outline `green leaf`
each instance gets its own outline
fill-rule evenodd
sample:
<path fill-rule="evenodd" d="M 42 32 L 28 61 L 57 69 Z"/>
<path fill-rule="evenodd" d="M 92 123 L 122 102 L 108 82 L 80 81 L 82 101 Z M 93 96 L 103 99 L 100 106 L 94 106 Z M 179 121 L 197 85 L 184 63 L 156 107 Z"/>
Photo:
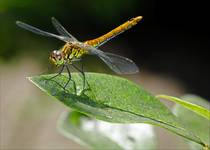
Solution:
<path fill-rule="evenodd" d="M 205 108 L 201 106 L 188 102 L 183 99 L 178 98 L 170 96 L 164 95 L 159 95 L 155 97 L 160 98 L 162 98 L 168 100 L 169 100 L 176 103 L 181 105 L 186 108 L 198 114 L 199 115 L 200 115 L 210 120 L 210 111 L 208 109 L 210 108 Z"/>
<path fill-rule="evenodd" d="M 192 131 L 202 139 L 206 144 L 210 145 L 210 124 L 209 120 L 206 119 L 195 113 L 193 113 L 188 109 L 185 108 L 180 105 L 177 105 L 177 103 L 173 109 L 173 112 L 179 117 L 181 121 L 187 125 L 191 130 Z M 199 105 L 207 109 L 209 109 L 210 107 L 210 103 L 206 100 L 198 96 L 194 95 L 186 95 L 180 98 L 183 99 L 187 101 L 188 102 Z M 188 141 L 192 149 L 198 150 L 203 148 L 199 145 Z"/>
<path fill-rule="evenodd" d="M 68 79 L 66 74 L 63 75 L 56 78 L 56 82 L 47 80 L 46 80 L 55 75 L 47 75 L 37 76 L 29 78 L 32 82 L 45 92 L 63 103 L 67 106 L 72 108 L 91 117 L 99 119 L 105 121 L 119 123 L 147 123 L 163 127 L 177 134 L 189 139 L 202 145 L 205 145 L 200 139 L 189 131 L 185 129 L 181 122 L 171 113 L 169 109 L 162 104 L 156 97 L 152 95 L 141 87 L 137 85 L 126 79 L 114 76 L 102 74 L 94 73 L 86 73 L 86 78 L 91 89 L 86 91 L 80 95 L 75 94 L 71 83 L 67 88 L 69 92 L 64 91 L 60 85 L 64 85 Z M 72 73 L 72 78 L 76 83 L 78 91 L 82 88 L 82 79 L 78 73 Z"/>
<path fill-rule="evenodd" d="M 103 147 L 107 149 L 113 149 L 117 150 L 128 149 L 136 149 L 140 150 L 151 149 L 155 149 L 155 138 L 154 134 L 153 129 L 150 125 L 142 124 L 122 124 L 110 123 L 102 121 L 90 119 L 91 118 L 85 117 L 80 113 L 74 111 L 68 113 L 66 112 L 61 115 L 58 122 L 58 128 L 61 133 L 66 137 L 72 139 L 80 144 L 84 145 L 92 149 L 100 149 Z M 77 120 L 76 122 L 74 121 Z"/>

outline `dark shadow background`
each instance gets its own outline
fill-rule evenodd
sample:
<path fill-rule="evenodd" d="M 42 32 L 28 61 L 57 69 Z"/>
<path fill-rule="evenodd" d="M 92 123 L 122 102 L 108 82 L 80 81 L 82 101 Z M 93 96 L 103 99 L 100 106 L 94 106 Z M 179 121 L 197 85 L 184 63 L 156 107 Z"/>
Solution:
<path fill-rule="evenodd" d="M 46 60 L 50 51 L 55 48 L 60 47 L 63 43 L 56 40 L 38 36 L 20 29 L 15 26 L 15 21 L 20 20 L 38 27 L 44 30 L 55 31 L 52 26 L 49 17 L 54 16 L 76 37 L 81 40 L 85 40 L 95 38 L 105 33 L 124 22 L 133 17 L 140 15 L 144 16 L 143 20 L 136 26 L 113 40 L 102 47 L 103 50 L 110 51 L 126 56 L 133 59 L 137 63 L 141 70 L 145 69 L 154 71 L 160 73 L 165 73 L 182 81 L 187 87 L 188 92 L 197 94 L 205 98 L 210 99 L 210 90 L 209 78 L 210 74 L 209 63 L 210 62 L 208 52 L 210 49 L 210 26 L 209 19 L 210 9 L 207 1 L 184 1 L 178 0 L 174 1 L 138 0 L 129 0 L 125 1 L 119 0 L 86 0 L 82 1 L 62 0 L 50 0 L 38 1 L 30 0 L 25 1 L 15 0 L 0 0 L 0 57 L 1 63 L 7 63 L 15 60 L 26 54 L 34 57 L 39 61 L 46 65 Z"/>

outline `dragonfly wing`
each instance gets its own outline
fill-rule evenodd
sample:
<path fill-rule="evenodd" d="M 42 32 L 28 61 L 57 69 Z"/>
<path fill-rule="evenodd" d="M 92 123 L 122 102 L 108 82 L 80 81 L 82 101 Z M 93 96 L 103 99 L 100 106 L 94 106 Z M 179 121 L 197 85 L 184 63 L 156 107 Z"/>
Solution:
<path fill-rule="evenodd" d="M 68 37 L 74 41 L 79 41 L 77 39 L 66 30 L 56 18 L 52 17 L 52 19 L 51 17 L 52 23 L 55 28 L 58 32 L 59 33 L 64 36 Z"/>
<path fill-rule="evenodd" d="M 137 65 L 130 59 L 125 57 L 110 53 L 106 52 L 105 51 L 106 56 L 108 56 L 111 60 L 111 62 L 107 61 L 109 62 L 105 62 L 108 60 L 104 60 L 105 63 L 111 63 L 112 66 L 116 66 L 113 68 L 118 68 L 117 69 L 117 71 L 114 70 L 116 69 L 112 69 L 110 66 L 110 68 L 116 72 L 116 73 L 121 74 L 133 74 L 139 72 L 139 69 Z"/>
<path fill-rule="evenodd" d="M 133 74 L 139 72 L 139 70 L 136 64 L 131 60 L 125 57 L 110 53 L 106 53 L 100 50 L 99 49 L 92 46 L 87 46 L 83 48 L 86 48 L 89 52 L 91 54 L 96 55 L 108 65 L 108 67 L 118 74 Z"/>
<path fill-rule="evenodd" d="M 106 63 L 110 69 L 114 71 L 115 73 L 119 74 L 123 74 L 120 69 L 113 61 L 113 60 L 102 51 L 97 49 L 89 49 L 90 54 L 98 56 L 103 62 L 104 60 L 104 63 Z"/>
<path fill-rule="evenodd" d="M 20 21 L 16 21 L 16 24 L 20 27 L 27 30 L 39 35 L 42 35 L 43 36 L 56 38 L 63 41 L 68 42 L 71 40 L 69 37 L 61 36 L 51 33 L 44 31 L 32 26 Z"/>

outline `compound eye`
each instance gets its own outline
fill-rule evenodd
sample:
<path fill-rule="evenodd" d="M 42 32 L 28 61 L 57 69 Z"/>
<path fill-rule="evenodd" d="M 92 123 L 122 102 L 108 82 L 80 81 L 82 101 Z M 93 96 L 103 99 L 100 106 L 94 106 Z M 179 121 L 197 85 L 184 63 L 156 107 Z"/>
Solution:
<path fill-rule="evenodd" d="M 53 50 L 52 54 L 56 55 L 57 54 L 57 50 Z"/>
<path fill-rule="evenodd" d="M 54 50 L 53 53 L 55 56 L 59 56 L 61 54 L 60 51 L 56 50 Z"/>
<path fill-rule="evenodd" d="M 56 55 L 60 55 L 60 51 L 56 51 Z"/>
<path fill-rule="evenodd" d="M 55 53 L 55 57 L 60 60 L 61 60 L 62 56 L 62 53 L 60 51 L 56 51 Z"/>

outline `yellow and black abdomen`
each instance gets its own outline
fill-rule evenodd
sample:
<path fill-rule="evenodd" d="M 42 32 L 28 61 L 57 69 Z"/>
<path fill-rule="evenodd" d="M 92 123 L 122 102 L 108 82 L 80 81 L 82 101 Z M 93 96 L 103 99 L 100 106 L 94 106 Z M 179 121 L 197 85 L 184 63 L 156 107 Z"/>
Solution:
<path fill-rule="evenodd" d="M 73 60 L 74 59 L 78 59 L 82 57 L 83 55 L 87 53 L 86 50 L 81 48 L 77 46 L 72 44 L 66 43 L 63 47 L 61 51 L 62 51 L 63 54 L 65 59 L 69 61 Z"/>

